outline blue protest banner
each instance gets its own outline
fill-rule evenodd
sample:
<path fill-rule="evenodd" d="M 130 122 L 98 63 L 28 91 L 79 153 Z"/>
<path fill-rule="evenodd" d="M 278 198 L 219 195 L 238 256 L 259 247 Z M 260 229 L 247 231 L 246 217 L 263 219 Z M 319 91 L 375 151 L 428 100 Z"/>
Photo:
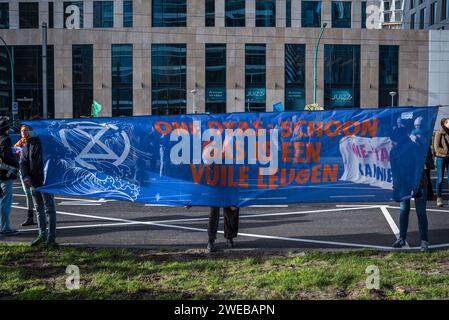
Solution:
<path fill-rule="evenodd" d="M 368 202 L 409 199 L 418 188 L 438 109 L 437 107 L 405 108 L 358 109 L 306 112 L 207 114 L 170 116 L 154 116 L 26 121 L 41 138 L 44 153 L 45 183 L 39 190 L 50 193 L 173 205 L 232 206 L 240 207 L 257 204 L 275 204 L 309 202 Z"/>

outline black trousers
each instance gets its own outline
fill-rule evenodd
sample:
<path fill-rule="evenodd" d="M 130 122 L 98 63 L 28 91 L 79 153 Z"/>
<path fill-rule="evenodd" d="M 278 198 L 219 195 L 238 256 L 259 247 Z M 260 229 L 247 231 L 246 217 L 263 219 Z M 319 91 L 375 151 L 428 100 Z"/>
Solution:
<path fill-rule="evenodd" d="M 234 211 L 229 208 L 223 208 L 224 212 L 224 237 L 227 239 L 232 239 L 236 237 L 238 233 L 239 219 L 239 209 L 234 210 Z M 220 207 L 211 207 L 210 209 L 208 225 L 208 232 L 209 240 L 215 240 L 216 238 L 219 223 L 220 211 Z"/>

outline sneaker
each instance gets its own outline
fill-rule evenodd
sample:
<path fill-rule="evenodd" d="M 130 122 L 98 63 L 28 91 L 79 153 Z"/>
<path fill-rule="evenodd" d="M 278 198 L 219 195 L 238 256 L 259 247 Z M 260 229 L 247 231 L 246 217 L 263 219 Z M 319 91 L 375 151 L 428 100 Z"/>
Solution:
<path fill-rule="evenodd" d="M 22 223 L 22 226 L 29 226 L 37 224 L 34 221 L 33 216 L 28 216 L 26 220 Z"/>
<path fill-rule="evenodd" d="M 44 243 L 45 241 L 46 243 L 46 239 L 42 236 L 39 235 L 31 244 L 31 246 L 37 246 Z"/>
<path fill-rule="evenodd" d="M 405 240 L 404 240 L 400 238 L 398 239 L 393 243 L 392 247 L 395 248 L 401 248 L 405 246 L 406 245 Z"/>
<path fill-rule="evenodd" d="M 421 241 L 421 251 L 428 251 L 429 249 L 429 242 L 425 241 Z"/>
<path fill-rule="evenodd" d="M 231 248 L 235 247 L 235 245 L 233 241 L 233 239 L 227 239 L 226 244 L 227 248 Z"/>
<path fill-rule="evenodd" d="M 9 229 L 8 230 L 1 232 L 0 233 L 3 236 L 14 236 L 19 234 L 19 232 L 17 230 Z"/>
<path fill-rule="evenodd" d="M 439 207 L 443 207 L 443 201 L 442 197 L 438 197 L 437 200 L 437 206 Z"/>
<path fill-rule="evenodd" d="M 209 252 L 214 252 L 216 251 L 215 242 L 214 240 L 209 240 L 207 246 L 208 253 Z"/>

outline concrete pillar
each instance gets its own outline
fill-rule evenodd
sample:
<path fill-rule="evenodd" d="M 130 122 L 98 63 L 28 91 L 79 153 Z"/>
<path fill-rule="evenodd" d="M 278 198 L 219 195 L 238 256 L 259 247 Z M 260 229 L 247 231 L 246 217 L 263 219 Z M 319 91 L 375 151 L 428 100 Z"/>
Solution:
<path fill-rule="evenodd" d="M 327 28 L 331 28 L 332 26 L 332 16 L 331 5 L 331 1 L 322 1 L 322 6 L 321 25 L 326 22 L 327 24 Z"/>
<path fill-rule="evenodd" d="M 255 5 L 256 0 L 247 0 L 246 3 L 246 9 L 245 7 L 246 15 L 246 27 L 255 27 L 256 7 L 256 3 Z"/>
<path fill-rule="evenodd" d="M 73 97 L 72 62 L 72 44 L 60 44 L 55 44 L 54 49 L 54 62 L 55 68 L 54 72 L 55 112 L 55 118 L 73 118 Z"/>
<path fill-rule="evenodd" d="M 93 0 L 85 0 L 84 3 L 84 28 L 88 29 L 92 29 L 93 27 Z"/>
<path fill-rule="evenodd" d="M 291 23 L 291 27 L 293 27 L 297 28 L 301 26 L 301 1 L 299 0 L 291 0 L 291 19 L 292 19 Z"/>
<path fill-rule="evenodd" d="M 42 0 L 44 1 L 39 1 L 39 28 L 41 28 L 42 22 L 47 22 L 47 28 L 49 23 L 48 8 L 48 0 Z"/>
<path fill-rule="evenodd" d="M 225 25 L 225 0 L 215 0 L 215 26 L 218 27 L 224 27 Z"/>
<path fill-rule="evenodd" d="M 203 0 L 190 0 L 192 1 L 188 1 L 187 10 L 187 26 L 190 27 L 204 27 L 205 25 L 205 1 Z"/>
<path fill-rule="evenodd" d="M 114 0 L 113 5 L 113 24 L 114 28 L 123 28 L 123 0 Z"/>
<path fill-rule="evenodd" d="M 267 91 L 266 102 L 266 111 L 273 111 L 273 105 L 278 102 L 284 102 L 284 45 L 276 43 L 268 43 L 266 49 L 266 87 Z"/>
<path fill-rule="evenodd" d="M 243 112 L 245 109 L 245 43 L 227 43 L 227 112 Z"/>
<path fill-rule="evenodd" d="M 14 0 L 13 1 L 9 1 L 9 28 L 12 29 L 18 29 L 19 27 L 19 2 Z"/>
<path fill-rule="evenodd" d="M 276 27 L 285 27 L 286 25 L 286 0 L 276 0 Z"/>
<path fill-rule="evenodd" d="M 187 43 L 187 88 L 186 86 L 187 93 L 187 113 L 193 113 L 193 101 L 194 95 L 190 92 L 195 89 L 197 91 L 195 97 L 196 111 L 197 113 L 204 112 L 205 108 L 204 103 L 204 77 L 199 77 L 200 73 L 204 73 L 204 45 L 200 43 Z"/>
<path fill-rule="evenodd" d="M 378 72 L 379 64 L 379 46 L 374 44 L 367 44 L 361 46 L 361 73 L 360 80 L 361 82 L 360 87 L 361 91 L 360 102 L 360 106 L 363 108 L 367 108 L 378 107 L 379 85 L 379 70 Z"/>
<path fill-rule="evenodd" d="M 112 107 L 111 68 L 111 44 L 107 43 L 97 43 L 94 45 L 93 62 L 93 83 L 94 99 L 100 103 L 103 106 L 102 111 L 102 115 L 107 117 L 112 115 Z"/>

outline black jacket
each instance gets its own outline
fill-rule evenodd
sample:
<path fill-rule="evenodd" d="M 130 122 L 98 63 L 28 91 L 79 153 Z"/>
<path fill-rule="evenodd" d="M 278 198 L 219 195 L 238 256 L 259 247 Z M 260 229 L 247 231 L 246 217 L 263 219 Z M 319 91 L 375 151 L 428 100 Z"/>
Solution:
<path fill-rule="evenodd" d="M 4 163 L 14 167 L 19 168 L 19 164 L 17 159 L 12 152 L 12 143 L 10 137 L 6 135 L 4 131 L 0 131 L 0 157 Z M 16 179 L 18 175 L 12 174 L 8 176 L 10 177 L 7 177 L 7 175 L 8 171 L 0 169 L 0 180 L 7 180 Z"/>
<path fill-rule="evenodd" d="M 44 173 L 42 153 L 41 143 L 39 137 L 31 137 L 24 146 L 20 163 L 20 169 L 23 179 L 30 179 L 32 186 L 36 188 L 42 186 L 44 181 Z"/>

